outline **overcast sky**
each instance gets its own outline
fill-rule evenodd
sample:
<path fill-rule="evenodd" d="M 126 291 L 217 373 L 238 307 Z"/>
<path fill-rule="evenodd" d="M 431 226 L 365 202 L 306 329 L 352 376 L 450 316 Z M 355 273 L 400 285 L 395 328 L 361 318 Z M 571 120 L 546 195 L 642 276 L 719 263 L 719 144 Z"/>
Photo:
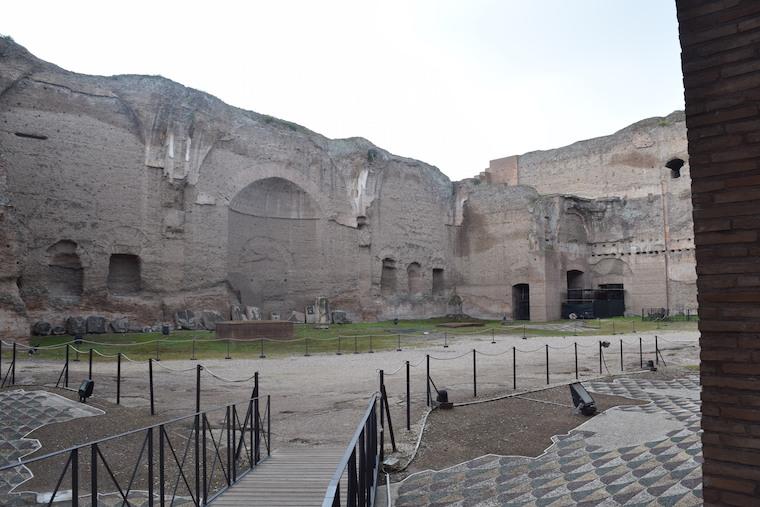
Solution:
<path fill-rule="evenodd" d="M 475 175 L 498 157 L 567 145 L 578 140 L 609 134 L 638 120 L 683 109 L 683 91 L 674 0 L 455 0 L 297 1 L 292 0 L 175 2 L 162 1 L 98 2 L 37 0 L 4 3 L 0 20 L 0 33 L 9 35 L 39 57 L 73 71 L 91 74 L 158 74 L 212 94 L 230 104 L 292 121 L 332 138 L 361 136 L 396 154 L 416 158 L 437 166 L 454 180 Z"/>

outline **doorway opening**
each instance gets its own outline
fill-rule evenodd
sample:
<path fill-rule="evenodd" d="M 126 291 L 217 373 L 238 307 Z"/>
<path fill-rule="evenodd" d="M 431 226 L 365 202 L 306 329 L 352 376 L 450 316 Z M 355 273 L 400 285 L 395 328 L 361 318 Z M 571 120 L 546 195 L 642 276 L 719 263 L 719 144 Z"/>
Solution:
<path fill-rule="evenodd" d="M 513 312 L 513 320 L 530 320 L 530 303 L 529 284 L 526 284 L 517 284 L 512 286 Z"/>

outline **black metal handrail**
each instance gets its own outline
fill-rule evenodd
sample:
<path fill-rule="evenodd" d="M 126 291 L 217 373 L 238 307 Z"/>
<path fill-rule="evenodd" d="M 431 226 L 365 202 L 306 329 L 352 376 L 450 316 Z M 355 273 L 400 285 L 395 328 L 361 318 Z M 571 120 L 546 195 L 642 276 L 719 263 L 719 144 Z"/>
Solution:
<path fill-rule="evenodd" d="M 179 497 L 198 507 L 206 505 L 256 467 L 261 460 L 261 443 L 265 446 L 267 457 L 271 452 L 271 402 L 267 395 L 264 413 L 259 408 L 260 398 L 254 397 L 246 402 L 245 416 L 241 419 L 237 403 L 178 417 L 155 425 L 129 431 L 2 466 L 0 472 L 55 458 L 66 459 L 47 505 L 51 506 L 61 496 L 60 489 L 68 472 L 70 476 L 72 507 L 79 507 L 80 491 L 86 490 L 85 480 L 89 479 L 90 505 L 97 506 L 100 494 L 118 495 L 123 505 L 132 505 L 135 499 L 129 497 L 139 482 L 143 464 L 147 466 L 147 477 L 143 477 L 149 506 L 173 505 Z M 108 459 L 103 450 L 106 444 L 144 433 L 144 438 L 138 440 L 140 450 L 131 470 L 114 471 L 112 464 L 124 465 L 124 455 L 119 454 Z M 177 430 L 169 431 L 169 427 L 189 420 L 193 420 L 189 436 L 173 434 Z M 224 410 L 224 416 L 219 425 L 213 425 L 208 415 Z M 89 473 L 80 474 L 82 456 L 89 455 Z M 100 491 L 99 478 L 110 484 L 110 491 Z M 119 475 L 129 476 L 129 480 L 120 480 Z M 157 446 L 159 451 L 157 460 L 154 451 Z M 215 477 L 217 470 L 221 470 L 221 477 Z"/>
<path fill-rule="evenodd" d="M 379 393 L 374 393 L 369 400 L 368 406 L 329 483 L 323 502 L 323 507 L 338 507 L 345 504 L 341 502 L 341 480 L 345 472 L 347 476 L 346 505 L 371 507 L 374 503 L 380 467 L 380 450 L 378 435 L 377 406 L 379 398 Z"/>

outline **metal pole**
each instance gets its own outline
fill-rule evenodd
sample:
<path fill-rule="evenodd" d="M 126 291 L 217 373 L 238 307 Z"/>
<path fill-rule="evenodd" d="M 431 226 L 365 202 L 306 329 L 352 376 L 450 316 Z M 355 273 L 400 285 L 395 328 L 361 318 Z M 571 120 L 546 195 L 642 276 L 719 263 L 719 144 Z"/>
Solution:
<path fill-rule="evenodd" d="M 513 346 L 513 390 L 517 390 L 516 375 L 516 347 Z"/>
<path fill-rule="evenodd" d="M 266 357 L 264 351 L 264 337 L 260 338 L 260 354 L 259 358 L 264 358 Z"/>
<path fill-rule="evenodd" d="M 524 322 L 523 327 L 523 334 L 522 338 L 525 339 L 526 339 L 526 325 Z"/>
<path fill-rule="evenodd" d="M 308 346 L 308 337 L 306 337 L 305 340 L 305 356 L 308 357 L 310 356 Z"/>
<path fill-rule="evenodd" d="M 267 442 L 266 440 L 267 446 L 267 456 L 271 456 L 271 399 L 271 395 L 267 395 Z"/>
<path fill-rule="evenodd" d="M 156 361 L 160 361 L 160 339 L 157 339 L 156 342 Z"/>
<path fill-rule="evenodd" d="M 88 377 L 91 381 L 92 377 L 92 368 L 93 354 L 93 350 L 91 347 L 89 350 L 88 365 L 89 363 L 88 370 Z"/>
<path fill-rule="evenodd" d="M 374 353 L 373 346 L 373 337 L 370 333 L 369 340 L 369 353 Z"/>
<path fill-rule="evenodd" d="M 624 371 L 624 367 L 623 348 L 623 341 L 624 340 L 620 339 L 620 359 L 621 371 Z"/>
<path fill-rule="evenodd" d="M 473 349 L 473 396 L 477 398 L 477 379 L 476 358 L 476 349 Z"/>
<path fill-rule="evenodd" d="M 426 356 L 426 383 L 427 403 L 428 408 L 431 404 L 430 380 L 430 357 L 428 353 Z"/>
<path fill-rule="evenodd" d="M 410 409 L 411 400 L 410 391 L 410 363 L 407 359 L 406 364 L 406 421 L 407 431 L 410 431 L 410 416 L 411 418 Z"/>
<path fill-rule="evenodd" d="M 16 368 L 17 350 L 17 344 L 14 340 L 12 351 L 11 380 L 11 385 L 15 385 Z"/>
<path fill-rule="evenodd" d="M 399 333 L 397 336 L 397 351 L 402 351 L 401 346 L 401 336 Z"/>
<path fill-rule="evenodd" d="M 226 341 L 226 355 L 225 359 L 228 360 L 232 359 L 231 358 L 230 353 L 230 340 L 228 339 L 224 341 Z"/>
<path fill-rule="evenodd" d="M 600 340 L 599 343 L 599 370 L 600 376 L 602 373 L 602 364 L 603 360 L 602 355 L 602 344 Z"/>
<path fill-rule="evenodd" d="M 546 365 L 546 377 L 547 385 L 550 384 L 549 363 L 549 348 L 548 344 L 545 344 Z"/>
<path fill-rule="evenodd" d="M 195 336 L 192 341 L 192 353 L 191 360 L 196 360 L 196 341 Z"/>
<path fill-rule="evenodd" d="M 639 342 L 640 362 L 640 369 L 643 369 L 643 350 L 642 339 L 643 338 L 639 337 Z"/>
<path fill-rule="evenodd" d="M 576 380 L 579 379 L 578 364 L 578 357 L 577 342 L 575 342 L 574 345 L 575 366 L 575 374 Z"/>
<path fill-rule="evenodd" d="M 196 390 L 195 411 L 196 413 L 200 412 L 201 388 L 201 375 L 202 365 L 196 365 Z"/>
<path fill-rule="evenodd" d="M 78 448 L 76 448 L 71 451 L 71 476 L 72 494 L 71 503 L 72 507 L 78 507 L 79 503 L 79 482 L 78 478 L 79 472 L 79 463 Z"/>
<path fill-rule="evenodd" d="M 614 318 L 610 319 L 612 320 L 612 334 L 614 335 L 616 334 L 615 327 L 615 323 Z"/>
<path fill-rule="evenodd" d="M 336 355 L 342 355 L 341 348 L 341 335 L 338 335 L 338 349 L 336 353 Z"/>
<path fill-rule="evenodd" d="M 68 388 L 69 384 L 69 364 L 70 350 L 70 346 L 68 343 L 66 346 L 66 366 L 64 380 L 64 387 Z"/>
<path fill-rule="evenodd" d="M 635 325 L 635 320 L 632 320 L 632 333 L 635 333 L 636 332 Z"/>
<path fill-rule="evenodd" d="M 117 352 L 117 375 L 116 398 L 116 405 L 120 404 L 121 379 L 121 356 L 122 356 L 121 352 Z"/>
<path fill-rule="evenodd" d="M 491 343 L 493 344 L 497 343 L 495 341 L 495 333 L 493 327 L 491 330 L 492 338 L 492 339 Z"/>
<path fill-rule="evenodd" d="M 655 335 L 655 360 L 657 365 L 659 365 L 659 352 L 658 341 L 658 337 L 659 336 Z M 15 353 L 15 348 L 14 351 Z"/>
<path fill-rule="evenodd" d="M 444 348 L 448 348 L 447 339 L 447 333 L 445 330 L 444 335 Z"/>
<path fill-rule="evenodd" d="M 354 354 L 358 354 L 357 341 L 357 336 L 354 336 Z"/>
<path fill-rule="evenodd" d="M 98 460 L 97 443 L 93 443 L 90 447 L 91 453 L 90 479 L 91 483 L 91 507 L 97 507 L 98 503 L 98 484 L 97 480 L 98 466 Z"/>
<path fill-rule="evenodd" d="M 154 404 L 154 395 L 153 374 L 152 359 L 149 359 L 149 383 L 150 405 L 150 411 L 151 415 L 155 415 Z"/>

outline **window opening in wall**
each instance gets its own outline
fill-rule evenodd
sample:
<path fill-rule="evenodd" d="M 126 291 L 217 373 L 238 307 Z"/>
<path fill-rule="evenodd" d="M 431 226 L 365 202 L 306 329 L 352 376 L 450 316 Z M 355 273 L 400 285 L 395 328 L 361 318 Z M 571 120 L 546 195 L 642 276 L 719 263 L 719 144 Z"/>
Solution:
<path fill-rule="evenodd" d="M 678 158 L 674 158 L 666 163 L 666 167 L 671 170 L 671 178 L 675 179 L 680 177 L 681 175 L 680 173 L 681 169 L 685 163 L 682 159 Z"/>
<path fill-rule="evenodd" d="M 48 250 L 48 267 L 47 288 L 49 297 L 66 300 L 77 303 L 83 292 L 83 270 L 75 241 L 63 240 L 51 246 Z"/>
<path fill-rule="evenodd" d="M 530 307 L 529 288 L 529 284 L 517 284 L 512 286 L 513 312 L 513 316 L 514 320 L 530 320 Z"/>
<path fill-rule="evenodd" d="M 434 296 L 439 296 L 444 294 L 445 281 L 444 278 L 444 268 L 434 268 L 432 272 L 433 283 L 432 286 L 432 291 Z"/>
<path fill-rule="evenodd" d="M 418 262 L 413 262 L 408 265 L 407 270 L 408 287 L 408 291 L 410 295 L 417 295 L 422 294 L 423 290 L 422 283 L 422 271 L 421 266 Z"/>
<path fill-rule="evenodd" d="M 396 261 L 390 258 L 386 258 L 382 261 L 381 284 L 381 294 L 385 296 L 395 295 L 397 289 L 396 284 Z"/>
<path fill-rule="evenodd" d="M 112 254 L 110 258 L 107 285 L 109 292 L 115 295 L 128 295 L 138 293 L 141 289 L 141 264 L 140 259 L 137 255 L 127 254 Z"/>

